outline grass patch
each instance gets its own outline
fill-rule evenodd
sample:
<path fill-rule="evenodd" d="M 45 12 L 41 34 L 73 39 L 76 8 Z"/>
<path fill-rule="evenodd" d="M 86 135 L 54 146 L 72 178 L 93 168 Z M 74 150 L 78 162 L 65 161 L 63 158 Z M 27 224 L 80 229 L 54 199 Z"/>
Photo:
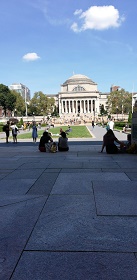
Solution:
<path fill-rule="evenodd" d="M 72 128 L 72 132 L 69 132 L 67 135 L 68 138 L 92 138 L 92 136 L 88 130 L 86 126 L 73 126 Z M 52 138 L 56 138 L 60 137 L 56 134 L 59 134 L 60 128 L 60 127 L 57 127 L 49 129 L 49 133 L 50 132 L 53 134 Z M 18 134 L 18 139 L 28 139 L 32 138 L 32 130 L 31 132 L 27 132 L 23 134 Z M 39 139 L 42 135 L 44 131 L 45 130 L 38 130 L 38 137 Z M 68 127 L 66 126 L 60 126 L 64 131 L 68 129 Z"/>

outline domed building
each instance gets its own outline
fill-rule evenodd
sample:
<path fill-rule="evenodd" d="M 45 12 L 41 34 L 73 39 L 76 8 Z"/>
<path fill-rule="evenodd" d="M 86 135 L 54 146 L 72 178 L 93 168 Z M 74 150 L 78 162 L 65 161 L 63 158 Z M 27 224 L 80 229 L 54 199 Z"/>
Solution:
<path fill-rule="evenodd" d="M 99 113 L 99 105 L 100 94 L 97 88 L 97 84 L 88 77 L 84 75 L 78 74 L 72 76 L 64 82 L 61 86 L 61 90 L 58 94 L 59 110 L 59 114 L 60 116 L 68 114 L 69 116 L 84 115 L 97 116 Z"/>

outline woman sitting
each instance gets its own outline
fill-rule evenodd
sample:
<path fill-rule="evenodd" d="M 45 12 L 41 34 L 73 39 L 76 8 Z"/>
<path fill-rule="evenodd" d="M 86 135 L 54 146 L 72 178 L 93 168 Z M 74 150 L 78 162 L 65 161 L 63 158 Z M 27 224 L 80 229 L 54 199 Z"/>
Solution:
<path fill-rule="evenodd" d="M 124 143 L 118 140 L 115 136 L 112 130 L 110 128 L 104 136 L 103 139 L 103 143 L 101 151 L 102 153 L 105 146 L 106 148 L 106 152 L 109 154 L 115 154 L 121 151 L 121 150 L 124 145 Z M 120 149 L 118 149 L 118 148 L 114 142 L 118 142 L 116 143 L 120 144 Z"/>
<path fill-rule="evenodd" d="M 53 139 L 51 138 L 47 131 L 46 131 L 42 133 L 44 134 L 43 135 L 40 139 L 39 147 L 39 151 L 44 152 L 46 152 L 47 149 L 49 152 L 51 144 L 53 143 Z"/>
<path fill-rule="evenodd" d="M 68 143 L 68 138 L 66 137 L 66 133 L 62 131 L 60 135 L 62 136 L 60 138 L 59 136 L 58 149 L 60 151 L 68 151 L 69 150 Z"/>

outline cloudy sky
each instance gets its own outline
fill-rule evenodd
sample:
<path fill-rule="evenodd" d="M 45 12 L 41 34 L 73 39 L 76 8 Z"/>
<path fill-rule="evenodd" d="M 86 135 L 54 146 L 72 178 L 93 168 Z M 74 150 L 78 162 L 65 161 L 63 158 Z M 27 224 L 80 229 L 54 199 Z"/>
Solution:
<path fill-rule="evenodd" d="M 48 0 L 0 0 L 0 83 L 4 84 L 8 86 L 15 82 L 25 84 L 31 91 L 31 98 L 36 91 L 41 91 L 46 94 L 57 94 L 60 90 L 60 85 L 65 82 L 68 78 L 75 74 L 82 74 L 87 76 L 98 84 L 98 90 L 102 92 L 109 92 L 110 88 L 112 84 L 118 85 L 128 91 L 132 92 L 132 90 L 137 91 L 137 38 L 136 34 L 137 18 L 136 9 L 137 11 L 137 1 L 135 0 Z"/>

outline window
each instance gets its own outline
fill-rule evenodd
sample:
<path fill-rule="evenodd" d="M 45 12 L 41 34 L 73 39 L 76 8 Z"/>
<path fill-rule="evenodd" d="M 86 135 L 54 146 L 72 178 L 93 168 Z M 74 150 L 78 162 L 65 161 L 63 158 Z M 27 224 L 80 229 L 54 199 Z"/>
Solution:
<path fill-rule="evenodd" d="M 79 92 L 80 91 L 84 91 L 86 90 L 82 87 L 78 85 L 78 86 L 73 89 L 73 91 Z"/>

